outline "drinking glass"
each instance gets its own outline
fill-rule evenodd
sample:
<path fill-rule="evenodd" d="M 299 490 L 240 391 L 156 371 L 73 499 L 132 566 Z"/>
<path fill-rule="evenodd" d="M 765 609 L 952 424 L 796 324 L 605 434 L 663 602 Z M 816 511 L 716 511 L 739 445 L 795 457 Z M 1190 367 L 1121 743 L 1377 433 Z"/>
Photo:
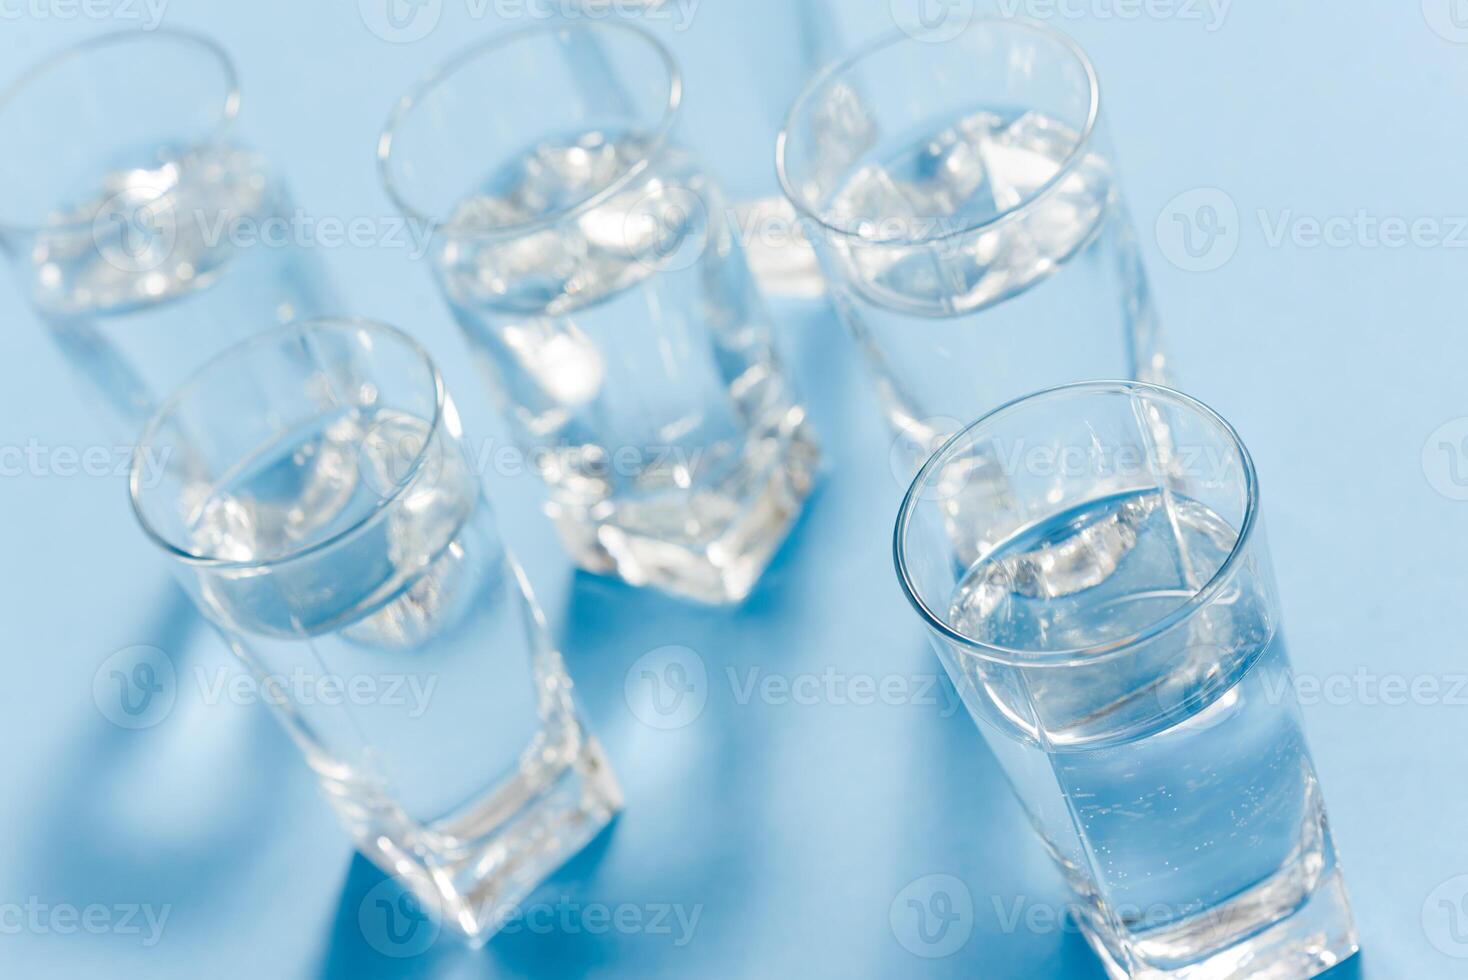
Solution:
<path fill-rule="evenodd" d="M 299 242 L 263 231 L 289 228 L 293 209 L 288 193 L 263 157 L 237 140 L 233 128 L 241 104 L 234 67 L 222 49 L 202 36 L 170 30 L 110 33 L 78 44 L 31 68 L 0 97 L 0 136 L 7 148 L 0 160 L 0 242 L 30 302 L 115 435 L 134 436 L 160 399 L 213 354 L 262 327 L 324 312 L 331 304 L 318 266 Z"/>
<path fill-rule="evenodd" d="M 834 305 L 871 365 L 885 411 L 914 470 L 959 424 L 1027 391 L 1073 381 L 1113 377 L 1163 380 L 1165 365 L 1145 275 L 1102 125 L 1097 77 L 1084 52 L 1062 34 L 1028 21 L 976 19 L 951 40 L 897 31 L 819 73 L 794 104 L 776 148 L 780 180 L 815 245 Z"/>
<path fill-rule="evenodd" d="M 802 407 L 782 367 L 763 302 L 752 283 L 718 188 L 675 137 L 683 84 L 671 56 L 648 32 L 622 23 L 582 21 L 541 25 L 499 36 L 458 56 L 397 106 L 379 145 L 386 189 L 403 212 L 437 228 L 430 257 L 440 288 L 475 352 L 523 448 L 549 487 L 548 512 L 581 567 L 708 602 L 736 602 L 748 594 L 801 510 L 814 478 L 819 456 Z"/>
<path fill-rule="evenodd" d="M 132 505 L 146 533 L 171 559 L 178 580 L 258 681 L 363 854 L 405 883 L 421 907 L 477 944 L 484 942 L 537 883 L 594 837 L 621 806 L 620 792 L 600 748 L 579 717 L 570 680 L 517 562 L 507 551 L 464 445 L 459 415 L 426 351 L 396 329 L 364 321 L 322 320 L 268 331 L 222 353 L 185 383 L 149 422 L 137 450 L 131 480 Z"/>
<path fill-rule="evenodd" d="M 895 529 L 895 559 L 902 587 L 932 635 L 934 647 L 1074 896 L 1077 923 L 1113 977 L 1200 980 L 1313 977 L 1356 952 L 1356 935 L 1313 763 L 1305 741 L 1259 509 L 1258 485 L 1251 457 L 1229 424 L 1201 403 L 1173 390 L 1137 382 L 1093 382 L 1056 388 L 1013 401 L 964 429 L 925 464 L 905 498 Z M 1005 493 L 977 492 L 966 480 L 975 459 L 1006 461 Z M 981 527 L 997 545 L 965 539 L 958 529 Z"/>

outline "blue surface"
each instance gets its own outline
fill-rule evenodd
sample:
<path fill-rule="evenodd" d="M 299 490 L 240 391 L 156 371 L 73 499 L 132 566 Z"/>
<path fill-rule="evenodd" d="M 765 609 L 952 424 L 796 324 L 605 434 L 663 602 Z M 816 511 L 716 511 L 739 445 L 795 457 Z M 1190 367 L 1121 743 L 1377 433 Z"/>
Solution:
<path fill-rule="evenodd" d="M 571 572 L 535 511 L 540 490 L 529 477 L 489 477 L 509 537 L 524 557 L 630 802 L 618 825 L 537 894 L 550 915 L 471 954 L 441 942 L 415 958 L 386 958 L 364 936 L 357 911 L 382 876 L 355 857 L 286 738 L 260 705 L 204 705 L 197 684 L 180 682 L 174 710 L 155 728 L 128 732 L 101 716 L 91 694 L 94 674 L 113 652 L 141 643 L 166 650 L 185 680 L 226 661 L 131 522 L 121 478 L 30 476 L 0 478 L 5 586 L 0 595 L 11 682 L 1 687 L 0 976 L 52 977 L 934 976 L 1089 980 L 1101 976 L 1079 938 L 1051 925 L 1062 891 L 971 724 L 939 687 L 938 703 L 854 704 L 855 697 L 742 698 L 751 669 L 780 676 L 930 677 L 939 671 L 890 571 L 889 533 L 900 490 L 889 469 L 889 441 L 851 346 L 821 304 L 777 310 L 830 459 L 822 490 L 754 598 L 739 612 L 704 611 Z M 1224 21 L 1180 16 L 1121 19 L 1110 0 L 1073 0 L 1051 19 L 1085 43 L 1099 65 L 1131 205 L 1183 385 L 1234 420 L 1256 455 L 1295 664 L 1302 677 L 1350 679 L 1304 709 L 1366 949 L 1341 975 L 1382 980 L 1463 976 L 1468 966 L 1437 901 L 1468 893 L 1463 694 L 1468 511 L 1440 444 L 1468 434 L 1468 394 L 1464 287 L 1468 251 L 1427 241 L 1377 248 L 1361 230 L 1332 246 L 1273 236 L 1276 221 L 1337 216 L 1436 220 L 1446 237 L 1468 209 L 1462 100 L 1468 88 L 1468 45 L 1441 4 L 1229 4 Z M 299 202 L 318 216 L 389 216 L 371 161 L 377 131 L 393 98 L 451 50 L 495 27 L 464 0 L 443 0 L 442 23 L 418 43 L 387 44 L 365 28 L 354 3 L 172 1 L 164 22 L 214 33 L 236 54 L 244 83 L 243 132 L 288 174 Z M 746 0 L 704 0 L 674 45 L 690 67 L 690 93 L 715 85 L 724 117 L 697 130 L 705 155 L 732 172 L 774 126 L 758 114 L 798 81 L 790 47 L 755 45 L 758 8 Z M 435 352 L 474 432 L 503 437 L 426 269 L 399 250 L 341 248 L 325 256 L 353 309 L 407 327 Z M 0 289 L 0 446 L 86 446 L 98 438 L 42 329 L 7 282 Z M 709 677 L 703 712 L 676 731 L 648 727 L 629 710 L 623 680 L 642 655 L 672 643 L 695 651 Z M 952 884 L 953 875 L 971 898 L 970 935 L 944 958 L 914 956 L 891 925 L 892 907 Z M 107 23 L 7 14 L 0 27 L 3 74 Z M 1182 204 L 1196 221 L 1211 204 L 1222 232 L 1193 260 L 1167 231 Z M 840 0 L 842 36 L 864 37 L 891 25 L 888 0 Z M 97 911 L 112 927 L 64 934 L 68 912 L 16 927 L 26 904 Z M 1368 677 L 1437 678 L 1446 693 L 1403 702 Z M 646 925 L 658 906 L 699 914 L 690 942 Z M 125 904 L 169 914 L 156 944 L 121 921 Z M 598 931 L 620 908 L 637 909 L 645 924 Z M 76 9 L 44 0 L 6 11 Z"/>

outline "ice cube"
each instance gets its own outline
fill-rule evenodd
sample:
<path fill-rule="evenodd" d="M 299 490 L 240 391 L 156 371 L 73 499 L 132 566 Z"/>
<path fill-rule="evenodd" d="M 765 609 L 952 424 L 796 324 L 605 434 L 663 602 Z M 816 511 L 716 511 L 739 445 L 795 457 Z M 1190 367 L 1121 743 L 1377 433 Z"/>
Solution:
<path fill-rule="evenodd" d="M 386 650 L 412 650 L 449 628 L 462 619 L 471 581 L 464 547 L 455 546 L 444 549 L 428 569 L 391 601 L 373 613 L 353 623 L 341 631 L 344 638 L 359 645 Z"/>
<path fill-rule="evenodd" d="M 867 238 L 893 239 L 915 237 L 917 222 L 923 217 L 917 204 L 918 196 L 914 188 L 897 179 L 883 165 L 874 164 L 862 167 L 832 200 L 827 211 L 826 220 L 840 227 L 854 231 Z"/>
<path fill-rule="evenodd" d="M 967 117 L 951 128 L 942 132 L 921 149 L 915 162 L 916 171 L 923 179 L 921 190 L 933 215 L 961 216 L 970 221 L 982 220 L 997 213 L 983 153 L 984 144 L 994 139 L 1003 123 L 999 116 L 987 112 L 980 112 Z"/>
<path fill-rule="evenodd" d="M 1079 134 L 1069 127 L 1041 113 L 1030 111 L 1020 116 L 992 138 L 980 141 L 979 146 L 987 168 L 996 204 L 1004 211 L 1017 207 L 1058 174 L 1065 161 L 1079 144 Z"/>
<path fill-rule="evenodd" d="M 250 561 L 256 557 L 256 528 L 250 508 L 237 498 L 227 493 L 217 493 L 208 498 L 190 532 L 190 546 L 196 554 L 229 561 Z"/>
<path fill-rule="evenodd" d="M 516 187 L 517 204 L 527 210 L 539 215 L 569 207 L 609 186 L 627 166 L 617 145 L 599 133 L 587 133 L 570 145 L 546 143 L 538 146 L 525 163 L 521 182 Z"/>

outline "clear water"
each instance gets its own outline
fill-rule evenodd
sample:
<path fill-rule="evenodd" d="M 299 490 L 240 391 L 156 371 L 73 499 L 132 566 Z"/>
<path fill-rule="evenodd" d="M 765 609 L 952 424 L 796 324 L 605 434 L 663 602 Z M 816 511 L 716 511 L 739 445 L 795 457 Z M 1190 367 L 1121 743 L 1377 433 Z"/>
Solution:
<path fill-rule="evenodd" d="M 258 154 L 234 146 L 218 146 L 186 153 L 159 150 L 156 164 L 113 172 L 79 204 L 53 215 L 49 228 L 26 241 L 18 260 L 27 290 L 76 374 L 116 435 L 129 438 L 139 431 L 155 405 L 214 353 L 258 331 L 302 317 L 326 314 L 331 304 L 320 267 L 310 253 L 295 245 L 241 244 L 227 233 L 229 223 L 289 219 L 293 205 Z"/>
<path fill-rule="evenodd" d="M 459 322 L 492 379 L 507 414 L 550 488 L 552 515 L 581 564 L 717 600 L 747 590 L 803 498 L 814 456 L 804 418 L 776 354 L 769 322 L 725 217 L 725 205 L 716 188 L 681 149 L 665 148 L 621 190 L 578 214 L 547 227 L 525 227 L 602 189 L 647 155 L 648 140 L 636 134 L 593 131 L 540 142 L 490 176 L 454 213 L 436 253 L 438 274 Z M 710 555 L 731 555 L 724 567 L 709 575 Z"/>
<path fill-rule="evenodd" d="M 1169 634 L 1120 658 L 1060 668 L 1014 668 L 965 659 L 949 665 L 1021 799 L 1082 901 L 1093 929 L 1120 950 L 1116 959 L 1172 969 L 1242 939 L 1297 910 L 1335 865 L 1313 766 L 1301 731 L 1284 643 L 1269 612 L 1269 588 L 1245 566 L 1217 599 Z M 1128 637 L 1182 606 L 1223 565 L 1237 531 L 1198 502 L 1153 490 L 1105 498 L 1056 517 L 1002 545 L 965 574 L 952 599 L 949 622 L 968 635 L 1014 650 L 1061 652 Z"/>
<path fill-rule="evenodd" d="M 825 205 L 826 221 L 863 237 L 832 236 L 825 260 L 832 265 L 834 299 L 872 360 L 893 427 L 926 443 L 938 418 L 967 422 L 1002 402 L 1040 388 L 1079 380 L 1126 377 L 1160 381 L 1164 368 L 1148 291 L 1132 229 L 1109 162 L 1087 148 L 1077 164 L 1052 185 L 1080 143 L 1079 132 L 1038 112 L 983 108 L 937 126 L 881 142 L 854 166 Z M 962 232 L 1028 202 L 1024 211 L 990 229 Z M 874 243 L 914 237 L 946 236 L 922 245 Z"/>
<path fill-rule="evenodd" d="M 286 680 L 291 725 L 338 807 L 369 831 L 409 837 L 409 825 L 450 826 L 461 812 L 517 774 L 576 750 L 574 726 L 558 656 L 543 641 L 514 565 L 509 561 L 472 475 L 458 455 L 434 456 L 432 477 L 347 541 L 273 568 L 270 574 L 223 570 L 201 577 L 201 601 L 212 617 L 239 639 L 237 650 L 258 673 Z M 406 414 L 342 411 L 268 445 L 218 480 L 192 492 L 191 543 L 200 552 L 237 561 L 270 561 L 319 543 L 365 519 L 404 469 L 397 448 L 422 443 L 427 424 Z M 313 684 L 320 678 L 336 678 L 349 694 L 329 704 Z M 314 683 L 303 688 L 295 679 L 303 674 Z"/>

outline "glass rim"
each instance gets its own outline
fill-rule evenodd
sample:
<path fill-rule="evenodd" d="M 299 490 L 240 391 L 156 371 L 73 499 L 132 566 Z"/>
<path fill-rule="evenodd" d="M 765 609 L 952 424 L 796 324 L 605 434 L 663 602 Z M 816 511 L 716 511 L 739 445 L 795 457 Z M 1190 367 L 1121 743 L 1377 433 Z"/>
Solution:
<path fill-rule="evenodd" d="M 661 117 L 648 144 L 637 160 L 608 184 L 580 200 L 533 219 L 493 228 L 456 231 L 454 236 L 467 239 L 511 239 L 544 230 L 589 211 L 611 199 L 649 169 L 655 156 L 666 146 L 683 101 L 683 76 L 677 60 L 662 41 L 642 26 L 618 22 L 559 20 L 506 31 L 460 49 L 410 88 L 395 104 L 378 138 L 376 156 L 380 180 L 391 202 L 406 218 L 436 230 L 448 223 L 443 217 L 424 214 L 404 195 L 389 166 L 400 128 L 423 99 L 471 63 L 511 45 L 539 36 L 577 32 L 609 35 L 618 33 L 636 39 L 655 55 L 667 72 L 668 94 Z"/>
<path fill-rule="evenodd" d="M 126 29 L 106 32 L 66 46 L 33 63 L 0 89 L 0 113 L 11 106 L 30 86 L 55 69 L 100 50 L 118 45 L 136 43 L 151 44 L 162 41 L 190 46 L 209 55 L 220 70 L 224 82 L 225 96 L 219 108 L 218 118 L 206 138 L 186 145 L 190 150 L 218 141 L 233 125 L 239 114 L 241 91 L 237 68 L 232 58 L 222 45 L 207 35 L 190 30 L 160 27 L 152 30 Z M 34 234 L 80 230 L 94 225 L 94 218 L 37 224 L 9 220 L 0 213 L 0 231 L 16 234 Z M 159 192 L 153 202 L 165 200 L 176 194 L 176 187 Z"/>
<path fill-rule="evenodd" d="M 1096 133 L 1100 115 L 1100 82 L 1095 67 L 1085 50 L 1071 36 L 1028 17 L 974 17 L 964 31 L 977 27 L 1028 30 L 1057 43 L 1075 58 L 1087 80 L 1089 102 L 1086 119 L 1076 145 L 1065 158 L 1057 172 L 1024 200 L 992 216 L 966 223 L 962 226 L 918 235 L 868 235 L 830 221 L 818 210 L 808 206 L 791 178 L 788 157 L 790 138 L 797 118 L 826 84 L 884 50 L 906 44 L 930 45 L 934 44 L 899 28 L 885 33 L 819 70 L 797 95 L 776 138 L 775 169 L 782 192 L 800 214 L 839 239 L 853 239 L 872 246 L 906 246 L 932 244 L 1002 226 L 1031 211 L 1054 193 L 1064 179 L 1071 175 L 1083 161 Z M 953 43 L 954 39 L 939 44 Z"/>
<path fill-rule="evenodd" d="M 1223 416 L 1202 401 L 1173 388 L 1142 381 L 1084 381 L 1050 387 L 1012 399 L 959 430 L 926 461 L 906 493 L 898 513 L 893 540 L 893 556 L 899 582 L 905 596 L 929 628 L 944 639 L 985 660 L 1020 667 L 1062 667 L 1089 664 L 1119 656 L 1179 625 L 1220 592 L 1253 538 L 1258 521 L 1259 490 L 1254 461 L 1237 430 Z M 1215 425 L 1239 455 L 1245 483 L 1245 509 L 1232 549 L 1207 582 L 1182 603 L 1143 628 L 1116 639 L 1082 647 L 1050 651 L 1024 650 L 980 641 L 955 629 L 925 602 L 909 570 L 906 556 L 908 532 L 924 489 L 939 466 L 945 463 L 964 441 L 984 427 L 1032 403 L 1079 393 L 1104 394 L 1149 394 L 1185 408 Z"/>
<path fill-rule="evenodd" d="M 365 317 L 327 316 L 302 320 L 263 331 L 218 352 L 193 371 L 151 414 L 133 450 L 129 468 L 128 489 L 133 514 L 148 538 L 171 556 L 190 566 L 220 570 L 232 570 L 275 567 L 293 562 L 341 542 L 372 522 L 410 487 L 431 453 L 435 438 L 444 424 L 447 389 L 440 371 L 424 346 L 398 327 Z M 173 416 L 185 398 L 203 389 L 213 371 L 251 351 L 291 337 L 340 331 L 365 331 L 404 346 L 427 372 L 434 391 L 434 410 L 423 443 L 398 481 L 386 492 L 379 492 L 372 509 L 348 526 L 298 548 L 266 559 L 238 560 L 200 554 L 173 541 L 147 517 L 141 503 L 143 452 L 164 422 Z"/>

